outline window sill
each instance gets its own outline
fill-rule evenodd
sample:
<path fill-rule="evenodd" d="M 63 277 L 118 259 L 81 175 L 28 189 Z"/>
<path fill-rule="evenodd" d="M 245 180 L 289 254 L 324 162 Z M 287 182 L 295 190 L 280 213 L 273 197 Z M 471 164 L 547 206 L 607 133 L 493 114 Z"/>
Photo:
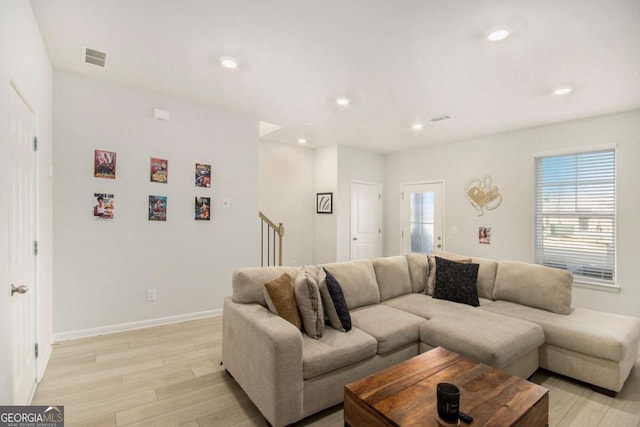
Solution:
<path fill-rule="evenodd" d="M 619 293 L 621 289 L 619 285 L 613 284 L 606 284 L 594 282 L 590 282 L 585 280 L 576 278 L 574 281 L 574 286 L 579 288 L 595 290 L 613 293 Z"/>

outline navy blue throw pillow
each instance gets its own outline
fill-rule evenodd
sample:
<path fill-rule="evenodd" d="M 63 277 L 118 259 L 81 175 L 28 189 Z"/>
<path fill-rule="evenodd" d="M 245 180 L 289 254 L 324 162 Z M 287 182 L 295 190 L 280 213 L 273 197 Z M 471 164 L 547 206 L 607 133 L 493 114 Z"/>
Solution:
<path fill-rule="evenodd" d="M 333 275 L 325 268 L 323 268 L 326 274 L 326 284 L 330 297 L 343 330 L 346 332 L 352 329 L 351 319 L 344 295 L 340 285 Z M 326 306 L 324 311 L 328 311 Z"/>
<path fill-rule="evenodd" d="M 451 301 L 475 306 L 479 306 L 479 301 L 477 289 L 477 279 L 479 264 L 467 263 L 460 263 L 441 258 L 436 256 L 436 270 L 435 287 L 433 297 L 439 299 L 445 299 Z"/>

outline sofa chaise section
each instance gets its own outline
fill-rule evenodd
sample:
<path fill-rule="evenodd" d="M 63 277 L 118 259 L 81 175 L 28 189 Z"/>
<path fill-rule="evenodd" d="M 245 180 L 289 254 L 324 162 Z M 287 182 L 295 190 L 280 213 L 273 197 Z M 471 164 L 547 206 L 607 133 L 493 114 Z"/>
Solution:
<path fill-rule="evenodd" d="M 481 308 L 433 298 L 426 295 L 410 294 L 394 298 L 382 304 L 429 319 L 420 325 L 420 353 L 424 352 L 436 347 L 442 346 L 465 356 L 524 378 L 528 378 L 538 367 L 538 348 L 545 340 L 542 328 L 534 323 L 481 310 Z M 489 300 L 482 299 L 483 304 L 490 304 Z"/>
<path fill-rule="evenodd" d="M 574 307 L 570 315 L 564 315 L 507 301 L 496 301 L 482 307 L 483 310 L 535 323 L 541 326 L 545 335 L 545 343 L 540 348 L 540 367 L 583 381 L 606 390 L 617 392 L 621 390 L 637 358 L 640 338 L 640 320 L 636 318 Z"/>

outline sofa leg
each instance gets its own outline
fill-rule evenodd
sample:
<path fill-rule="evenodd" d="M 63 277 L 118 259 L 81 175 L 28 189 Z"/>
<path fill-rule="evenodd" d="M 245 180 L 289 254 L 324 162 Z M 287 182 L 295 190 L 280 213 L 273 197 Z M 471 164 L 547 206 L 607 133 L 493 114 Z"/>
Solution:
<path fill-rule="evenodd" d="M 607 396 L 615 398 L 617 394 L 617 392 L 607 389 L 598 386 L 592 385 L 591 384 L 591 389 L 596 392 L 603 394 Z"/>

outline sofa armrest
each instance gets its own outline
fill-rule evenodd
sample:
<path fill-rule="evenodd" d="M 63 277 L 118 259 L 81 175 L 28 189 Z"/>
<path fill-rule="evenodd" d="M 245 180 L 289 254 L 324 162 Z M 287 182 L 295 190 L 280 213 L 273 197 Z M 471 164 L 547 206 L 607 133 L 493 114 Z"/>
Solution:
<path fill-rule="evenodd" d="M 227 297 L 224 302 L 223 315 L 222 360 L 225 368 L 230 373 L 269 422 L 274 426 L 287 425 L 303 418 L 303 373 L 302 334 L 297 328 L 287 321 L 273 314 L 260 304 L 234 303 L 231 297 Z"/>

